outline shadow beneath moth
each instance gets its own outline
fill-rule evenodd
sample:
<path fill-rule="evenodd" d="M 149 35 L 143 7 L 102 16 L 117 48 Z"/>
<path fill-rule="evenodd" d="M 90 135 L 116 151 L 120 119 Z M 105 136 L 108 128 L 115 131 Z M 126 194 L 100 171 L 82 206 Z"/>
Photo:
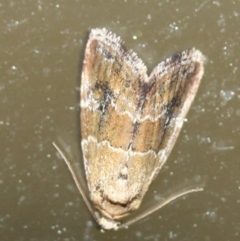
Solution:
<path fill-rule="evenodd" d="M 53 144 L 64 159 L 87 206 L 96 221 L 102 229 L 112 229 L 117 230 L 129 225 L 159 209 L 171 201 L 188 193 L 201 191 L 203 187 L 194 187 L 184 191 L 178 191 L 148 210 L 144 211 L 136 217 L 124 223 L 120 221 L 134 210 L 138 209 L 147 190 L 167 159 L 175 143 L 184 122 L 185 117 L 197 92 L 204 70 L 205 58 L 199 50 L 193 49 L 183 51 L 174 55 L 159 63 L 148 77 L 146 67 L 142 61 L 133 51 L 124 49 L 121 38 L 105 29 L 92 29 L 86 47 L 81 79 L 81 114 L 80 114 L 83 157 L 86 177 L 89 191 L 89 198 L 85 192 L 72 164 L 67 159 L 63 153 L 55 143 Z"/>

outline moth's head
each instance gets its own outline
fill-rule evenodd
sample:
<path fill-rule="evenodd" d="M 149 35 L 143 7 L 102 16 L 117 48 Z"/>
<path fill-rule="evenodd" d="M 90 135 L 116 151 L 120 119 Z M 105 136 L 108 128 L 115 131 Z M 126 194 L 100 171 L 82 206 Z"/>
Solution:
<path fill-rule="evenodd" d="M 113 229 L 114 230 L 118 230 L 120 225 L 121 225 L 121 223 L 116 221 L 112 219 L 107 218 L 103 216 L 100 215 L 102 214 L 98 214 L 100 213 L 96 211 L 95 214 L 96 220 L 97 218 L 97 223 L 100 225 L 102 233 L 103 232 L 105 231 L 103 230 L 109 230 Z"/>

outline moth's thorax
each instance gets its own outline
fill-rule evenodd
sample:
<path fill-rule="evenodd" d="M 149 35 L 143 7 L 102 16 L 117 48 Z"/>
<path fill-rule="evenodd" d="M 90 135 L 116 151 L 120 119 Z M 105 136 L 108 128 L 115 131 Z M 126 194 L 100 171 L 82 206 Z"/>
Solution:
<path fill-rule="evenodd" d="M 120 219 L 128 215 L 132 211 L 138 208 L 144 195 L 147 190 L 152 179 L 153 178 L 151 174 L 158 163 L 157 156 L 152 150 L 145 153 L 135 152 L 130 149 L 126 150 L 114 147 L 107 141 L 98 142 L 96 138 L 92 137 L 82 140 L 82 145 L 84 156 L 84 161 L 89 190 L 91 199 L 94 205 L 102 215 L 111 219 Z"/>
<path fill-rule="evenodd" d="M 111 220 L 119 220 L 123 218 L 128 215 L 129 215 L 130 212 L 138 208 L 140 204 L 140 201 L 138 200 L 131 200 L 125 204 L 119 203 L 114 203 L 113 200 L 109 199 L 102 198 L 100 199 L 97 198 L 98 195 L 91 195 L 91 199 L 96 209 L 100 212 L 102 216 L 107 218 Z"/>
<path fill-rule="evenodd" d="M 140 204 L 141 200 L 139 196 L 139 188 L 138 188 L 130 194 L 129 191 L 132 189 L 128 183 L 122 185 L 117 182 L 113 183 L 114 182 L 108 182 L 105 184 L 109 186 L 104 186 L 102 190 L 92 190 L 91 197 L 91 199 L 97 209 L 101 212 L 103 216 L 114 219 L 120 219 L 126 216 L 132 211 L 138 208 Z"/>

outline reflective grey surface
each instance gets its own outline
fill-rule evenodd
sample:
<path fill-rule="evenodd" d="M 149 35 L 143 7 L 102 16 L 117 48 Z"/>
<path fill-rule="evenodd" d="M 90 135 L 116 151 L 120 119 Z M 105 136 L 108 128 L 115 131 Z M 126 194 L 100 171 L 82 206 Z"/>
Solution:
<path fill-rule="evenodd" d="M 0 148 L 0 229 L 1 241 L 46 240 L 181 240 L 187 241 L 239 240 L 240 232 L 240 186 L 239 177 L 240 161 L 239 134 L 240 104 L 239 45 L 240 1 L 73 1 L 19 1 L 15 1 L 0 3 L 0 28 L 1 32 L 0 65 L 1 74 L 0 85 Z M 79 137 L 79 78 L 85 45 L 90 28 L 105 27 L 121 36 L 127 47 L 133 49 L 141 57 L 148 67 L 150 72 L 157 63 L 174 52 L 194 46 L 202 51 L 208 58 L 205 74 L 195 101 L 188 116 L 188 120 L 169 159 L 145 198 L 146 202 L 156 202 L 152 199 L 172 190 L 176 185 L 198 179 L 206 182 L 204 192 L 195 193 L 177 200 L 150 216 L 125 230 L 100 233 L 78 192 L 65 164 L 51 144 L 61 136 L 71 148 L 69 152 L 77 153 L 80 162 Z"/>

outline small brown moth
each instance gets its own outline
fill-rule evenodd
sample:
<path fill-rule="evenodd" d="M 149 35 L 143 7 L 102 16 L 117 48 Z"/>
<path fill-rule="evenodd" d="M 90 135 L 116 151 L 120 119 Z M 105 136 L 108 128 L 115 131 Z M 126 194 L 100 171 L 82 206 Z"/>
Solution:
<path fill-rule="evenodd" d="M 134 210 L 138 209 L 149 186 L 167 159 L 173 147 L 181 129 L 186 115 L 195 96 L 204 71 L 204 63 L 205 59 L 201 52 L 195 49 L 187 50 L 174 55 L 159 63 L 148 77 L 147 68 L 132 50 L 126 51 L 122 45 L 122 41 L 119 37 L 105 29 L 92 29 L 87 43 L 82 73 L 81 88 L 81 129 L 83 158 L 91 201 L 85 193 L 72 165 L 68 161 L 59 148 L 54 144 L 68 165 L 77 186 L 90 211 L 97 222 L 103 229 L 118 229 L 126 226 L 148 215 L 176 198 L 188 193 L 202 190 L 202 188 L 195 188 L 175 194 L 149 211 L 145 212 L 127 223 L 120 223 L 120 220 Z"/>

